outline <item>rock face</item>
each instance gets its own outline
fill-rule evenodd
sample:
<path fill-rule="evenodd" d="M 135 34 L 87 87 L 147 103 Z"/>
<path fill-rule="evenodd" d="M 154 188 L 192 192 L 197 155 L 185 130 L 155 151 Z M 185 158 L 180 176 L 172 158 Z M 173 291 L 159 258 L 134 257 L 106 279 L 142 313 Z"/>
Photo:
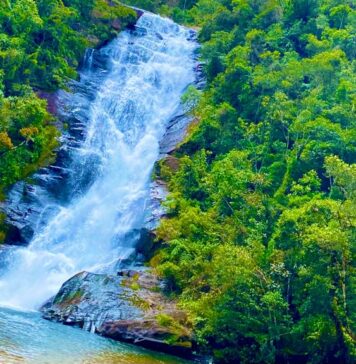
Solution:
<path fill-rule="evenodd" d="M 190 357 L 192 352 L 192 336 L 190 330 L 186 328 L 186 318 L 184 312 L 178 309 L 174 302 L 167 299 L 161 292 L 164 287 L 163 283 L 147 269 L 123 270 L 116 276 L 83 272 L 79 273 L 63 284 L 58 294 L 45 304 L 41 309 L 44 318 L 70 325 L 79 327 L 106 337 L 131 343 L 155 350 L 163 351 L 185 357 Z"/>
<path fill-rule="evenodd" d="M 167 154 L 172 153 L 177 147 L 179 143 L 181 143 L 185 136 L 188 127 L 193 120 L 192 116 L 185 108 L 181 104 L 168 124 L 166 132 L 160 144 L 160 158 L 163 158 L 167 156 Z M 206 84 L 205 78 L 203 72 L 203 65 L 197 61 L 195 68 L 195 80 L 194 85 L 198 90 L 202 90 Z"/>

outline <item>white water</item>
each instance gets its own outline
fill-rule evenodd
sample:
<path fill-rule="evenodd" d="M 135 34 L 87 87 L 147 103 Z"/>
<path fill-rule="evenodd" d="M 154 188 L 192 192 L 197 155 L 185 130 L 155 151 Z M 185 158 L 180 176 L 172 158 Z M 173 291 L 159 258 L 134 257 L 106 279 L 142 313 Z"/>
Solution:
<path fill-rule="evenodd" d="M 159 142 L 164 133 L 166 124 L 178 106 L 182 92 L 194 80 L 193 65 L 193 53 L 196 45 L 188 39 L 188 31 L 167 20 L 151 14 L 144 14 L 137 23 L 141 30 L 141 35 L 124 32 L 103 50 L 111 60 L 108 74 L 103 78 L 89 109 L 83 111 L 88 113 L 87 133 L 81 146 L 74 154 L 75 175 L 71 185 L 80 192 L 70 203 L 56 205 L 52 210 L 57 211 L 35 235 L 29 247 L 14 250 L 10 259 L 11 263 L 0 279 L 0 305 L 26 309 L 35 309 L 47 299 L 57 292 L 63 282 L 82 270 L 95 271 L 108 269 L 119 258 L 129 254 L 132 247 L 125 246 L 124 235 L 143 224 L 151 171 L 159 153 Z M 82 176 L 91 168 L 96 177 L 89 187 L 81 190 Z M 83 77 L 90 78 L 91 71 L 87 70 Z"/>

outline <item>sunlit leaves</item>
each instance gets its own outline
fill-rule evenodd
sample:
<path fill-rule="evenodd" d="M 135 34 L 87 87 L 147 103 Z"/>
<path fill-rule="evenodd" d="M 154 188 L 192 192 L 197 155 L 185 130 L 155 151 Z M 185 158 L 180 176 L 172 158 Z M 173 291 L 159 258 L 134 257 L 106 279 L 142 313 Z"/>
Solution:
<path fill-rule="evenodd" d="M 218 363 L 298 362 L 317 363 L 331 362 L 352 363 L 355 357 L 354 343 L 356 318 L 352 308 L 356 303 L 354 258 L 356 237 L 355 172 L 356 149 L 355 114 L 355 74 L 352 62 L 355 55 L 355 10 L 349 1 L 325 0 L 272 1 L 252 0 L 224 0 L 211 3 L 201 1 L 189 12 L 202 27 L 199 39 L 203 42 L 202 55 L 209 84 L 194 112 L 196 120 L 191 132 L 177 154 L 181 163 L 177 173 L 170 173 L 169 186 L 174 191 L 169 201 L 171 208 L 169 217 L 158 230 L 168 246 L 160 254 L 169 279 L 178 285 L 182 304 L 189 309 L 199 342 L 211 349 Z"/>

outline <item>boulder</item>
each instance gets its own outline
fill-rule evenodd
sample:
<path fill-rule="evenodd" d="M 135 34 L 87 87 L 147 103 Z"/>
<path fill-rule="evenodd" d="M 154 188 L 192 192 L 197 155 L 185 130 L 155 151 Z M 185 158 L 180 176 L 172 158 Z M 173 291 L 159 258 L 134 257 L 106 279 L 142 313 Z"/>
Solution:
<path fill-rule="evenodd" d="M 185 313 L 177 307 L 176 303 L 165 296 L 163 292 L 164 283 L 148 269 L 136 267 L 132 269 L 121 270 L 115 275 L 97 274 L 85 272 L 81 272 L 64 283 L 57 295 L 48 301 L 41 309 L 42 314 L 45 319 L 63 323 L 67 325 L 76 326 L 112 339 L 123 341 L 155 350 L 166 352 L 188 358 L 192 357 L 193 343 L 192 333 L 189 327 Z"/>
<path fill-rule="evenodd" d="M 186 134 L 187 129 L 193 118 L 190 114 L 185 114 L 183 110 L 180 110 L 182 113 L 175 116 L 169 121 L 165 134 L 160 143 L 160 151 L 161 157 L 166 155 L 174 151 L 182 140 L 183 140 Z"/>

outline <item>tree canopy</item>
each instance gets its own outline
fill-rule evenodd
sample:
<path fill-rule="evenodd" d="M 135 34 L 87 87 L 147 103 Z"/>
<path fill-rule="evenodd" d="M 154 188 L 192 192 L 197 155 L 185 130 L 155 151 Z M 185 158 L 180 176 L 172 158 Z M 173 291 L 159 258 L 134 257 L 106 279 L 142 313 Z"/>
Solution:
<path fill-rule="evenodd" d="M 349 363 L 356 361 L 355 336 L 356 315 L 355 264 L 356 221 L 355 34 L 356 11 L 353 1 L 319 0 L 276 1 L 272 0 L 199 0 L 189 9 L 172 11 L 181 21 L 200 26 L 199 37 L 202 44 L 201 54 L 209 86 L 203 93 L 198 93 L 198 104 L 192 111 L 195 120 L 185 141 L 175 153 L 179 167 L 177 171 L 170 168 L 169 163 L 161 161 L 157 174 L 167 181 L 171 193 L 167 202 L 168 216 L 158 229 L 158 237 L 163 246 L 150 263 L 169 281 L 170 291 L 189 312 L 200 346 L 213 354 L 218 363 Z M 192 94 L 196 105 L 197 93 L 190 90 L 184 101 Z"/>

